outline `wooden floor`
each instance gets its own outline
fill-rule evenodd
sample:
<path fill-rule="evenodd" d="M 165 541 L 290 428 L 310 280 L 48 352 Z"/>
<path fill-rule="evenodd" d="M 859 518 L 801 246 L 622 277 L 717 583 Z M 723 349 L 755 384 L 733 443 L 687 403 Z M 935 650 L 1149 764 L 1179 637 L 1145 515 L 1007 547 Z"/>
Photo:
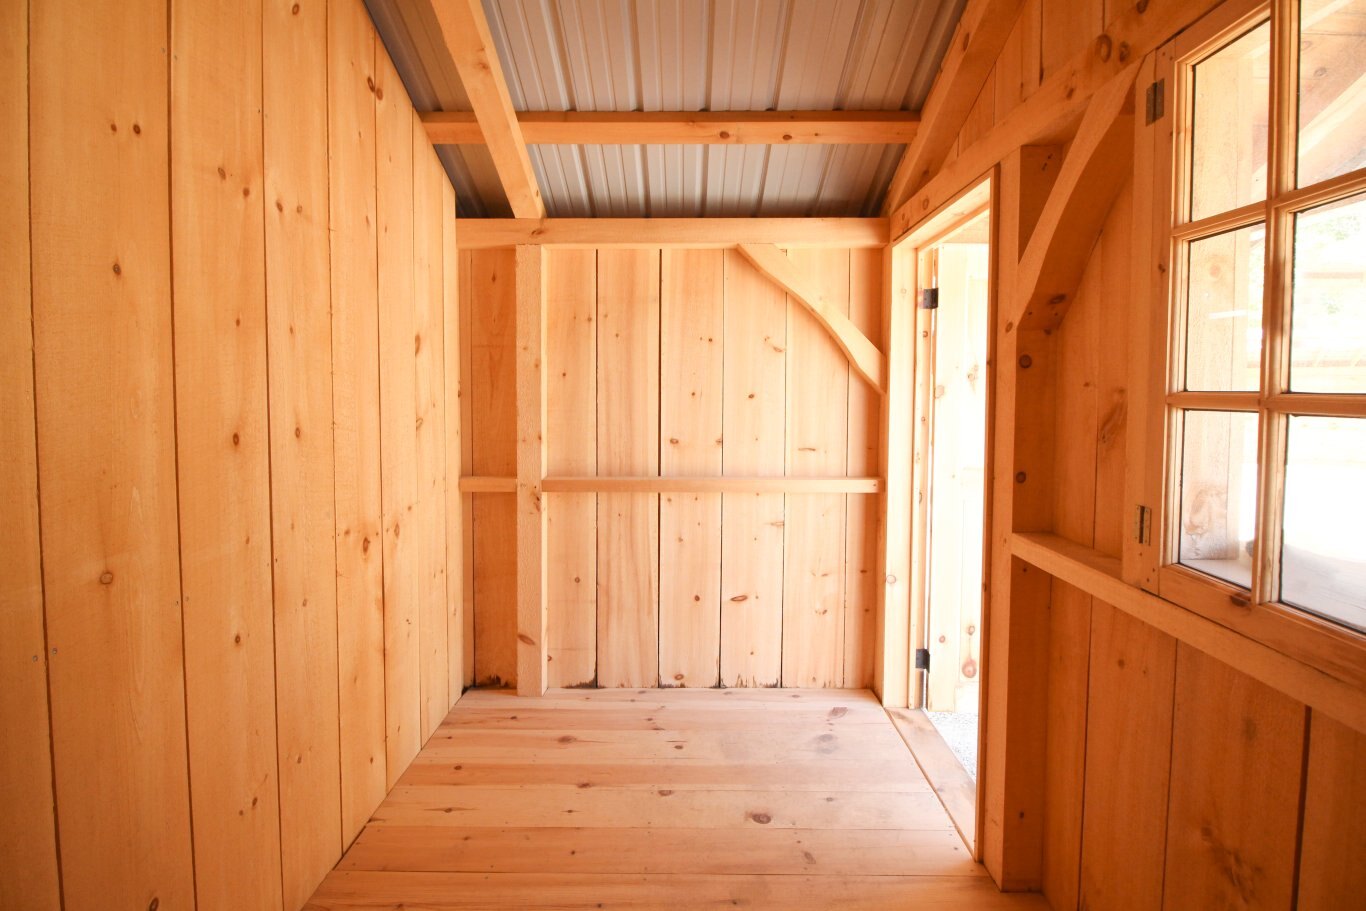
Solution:
<path fill-rule="evenodd" d="M 471 691 L 464 696 L 312 899 L 309 908 L 536 909 L 817 909 L 989 909 L 1044 908 L 1038 896 L 1002 896 L 967 851 L 895 728 L 866 690 L 557 690 L 536 701 L 497 691 Z"/>

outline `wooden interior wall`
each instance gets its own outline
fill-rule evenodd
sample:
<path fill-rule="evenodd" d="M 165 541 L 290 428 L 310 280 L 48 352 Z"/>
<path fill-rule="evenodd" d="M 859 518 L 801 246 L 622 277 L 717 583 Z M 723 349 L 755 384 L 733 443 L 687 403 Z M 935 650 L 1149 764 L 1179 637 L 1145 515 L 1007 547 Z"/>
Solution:
<path fill-rule="evenodd" d="M 871 477 L 877 475 L 879 402 L 814 318 L 733 250 L 546 249 L 549 477 Z M 867 494 L 741 492 L 707 493 L 556 492 L 548 494 L 548 646 L 550 686 L 868 686 L 874 648 L 876 499 Z M 511 249 L 463 251 L 462 309 L 469 325 L 471 475 L 508 478 L 515 474 L 515 258 Z M 472 581 L 475 683 L 511 685 L 516 679 L 515 497 L 509 492 L 472 493 Z M 882 252 L 878 250 L 794 250 L 790 256 L 875 344 L 881 336 Z"/>
<path fill-rule="evenodd" d="M 447 496 L 461 469 L 458 351 L 453 193 L 360 0 L 141 1 L 98 9 L 70 0 L 5 5 L 1 58 L 12 89 L 0 105 L 6 135 L 3 170 L 0 442 L 8 455 L 0 486 L 7 536 L 0 589 L 0 785 L 7 811 L 0 826 L 0 907 L 300 908 L 456 698 L 463 675 L 461 565 L 458 515 L 448 516 Z"/>

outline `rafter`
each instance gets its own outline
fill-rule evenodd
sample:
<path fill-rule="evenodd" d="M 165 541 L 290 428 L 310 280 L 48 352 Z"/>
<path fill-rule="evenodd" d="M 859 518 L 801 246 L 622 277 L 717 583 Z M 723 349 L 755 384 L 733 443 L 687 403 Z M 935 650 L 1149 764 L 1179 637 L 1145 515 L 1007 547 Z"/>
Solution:
<path fill-rule="evenodd" d="M 904 111 L 755 111 L 733 112 L 569 112 L 520 112 L 516 116 L 527 144 L 748 144 L 898 144 L 910 142 L 916 136 L 920 115 Z M 420 115 L 433 144 L 483 144 L 485 140 L 475 115 L 468 112 L 433 112 Z"/>
<path fill-rule="evenodd" d="M 530 244 L 585 248 L 636 248 L 676 247 L 730 249 L 741 243 L 773 244 L 787 248 L 833 246 L 855 248 L 883 247 L 888 241 L 888 220 L 875 218 L 548 218 L 544 219 L 461 219 L 457 236 L 460 249 L 486 249 Z"/>
<path fill-rule="evenodd" d="M 848 317 L 834 308 L 812 287 L 803 271 L 778 247 L 770 244 L 738 244 L 738 250 L 758 271 L 780 286 L 793 298 L 805 306 L 831 334 L 835 342 L 846 355 L 855 371 L 879 393 L 884 392 L 885 357 Z"/>
<path fill-rule="evenodd" d="M 476 119 L 513 212 L 517 217 L 544 218 L 545 208 L 488 25 L 480 0 L 441 0 L 433 4 L 442 35 L 470 101 Z"/>
<path fill-rule="evenodd" d="M 970 0 L 963 13 L 922 111 L 922 126 L 902 157 L 884 200 L 883 214 L 892 212 L 933 176 L 933 171 L 942 164 L 979 96 L 1017 19 L 1022 0 Z"/>
<path fill-rule="evenodd" d="M 1052 328 L 1060 323 L 1070 306 L 1093 247 L 1114 200 L 1130 173 L 1133 150 L 1133 88 L 1139 64 L 1132 64 L 1094 96 L 1072 142 L 1018 266 L 1013 321 L 1022 328 Z"/>

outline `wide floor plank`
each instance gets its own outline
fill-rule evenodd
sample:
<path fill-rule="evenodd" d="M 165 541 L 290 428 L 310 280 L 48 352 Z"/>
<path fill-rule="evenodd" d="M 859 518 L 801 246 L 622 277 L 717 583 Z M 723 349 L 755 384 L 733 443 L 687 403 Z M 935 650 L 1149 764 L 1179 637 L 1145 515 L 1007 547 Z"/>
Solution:
<path fill-rule="evenodd" d="M 308 904 L 309 909 L 580 909 L 831 908 L 1004 909 L 1045 907 L 1040 896 L 1001 895 L 964 845 L 945 810 L 883 709 L 867 690 L 552 690 L 543 698 L 519 698 L 505 691 L 476 690 L 463 696 Z"/>

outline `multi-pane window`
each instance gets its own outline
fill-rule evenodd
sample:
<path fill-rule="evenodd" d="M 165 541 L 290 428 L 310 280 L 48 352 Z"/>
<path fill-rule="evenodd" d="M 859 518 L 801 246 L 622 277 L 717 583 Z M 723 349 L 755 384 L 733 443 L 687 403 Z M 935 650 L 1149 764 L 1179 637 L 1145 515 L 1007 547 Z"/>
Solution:
<path fill-rule="evenodd" d="M 1366 631 L 1366 0 L 1275 0 L 1269 8 L 1245 4 L 1246 14 L 1200 46 L 1190 45 L 1172 62 L 1175 125 L 1171 311 L 1166 405 L 1169 449 L 1163 562 L 1217 581 L 1247 608 L 1304 611 L 1353 630 Z"/>

